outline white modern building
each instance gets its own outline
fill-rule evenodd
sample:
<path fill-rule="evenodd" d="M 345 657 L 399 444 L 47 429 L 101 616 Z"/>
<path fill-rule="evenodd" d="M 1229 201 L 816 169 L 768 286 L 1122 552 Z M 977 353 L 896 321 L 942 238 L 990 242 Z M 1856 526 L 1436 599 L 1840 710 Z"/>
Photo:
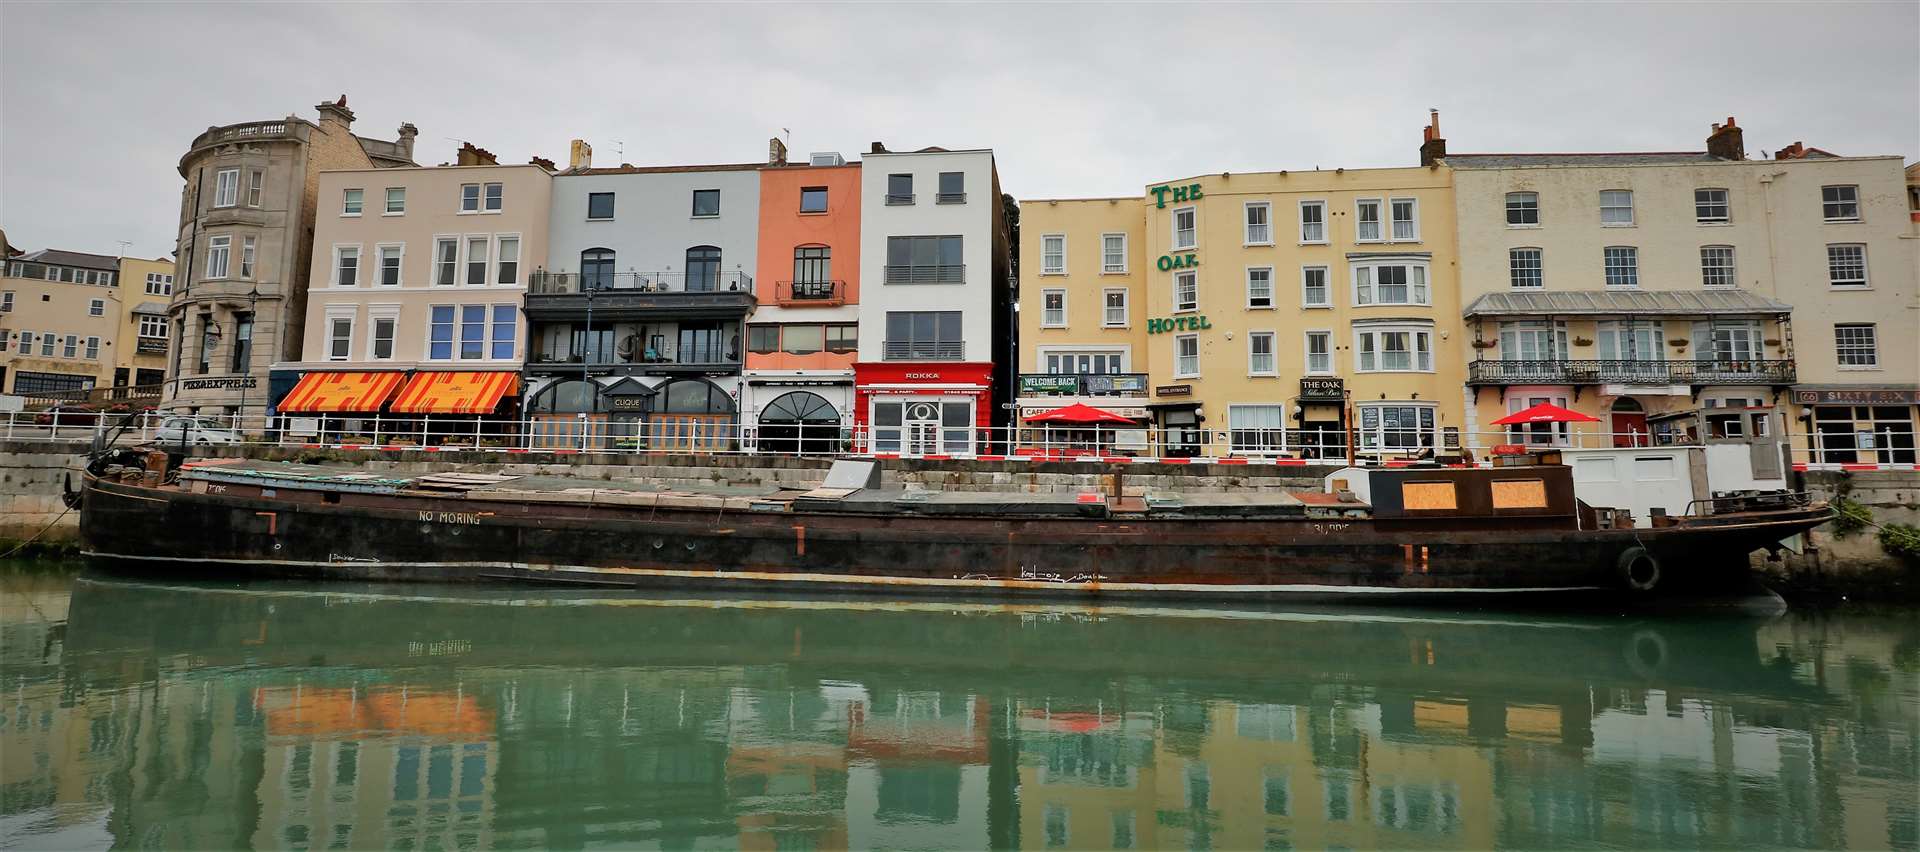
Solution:
<path fill-rule="evenodd" d="M 913 455 L 975 454 L 983 451 L 984 428 L 1005 423 L 1014 357 L 1008 234 L 992 151 L 986 149 L 953 151 L 937 148 L 895 153 L 876 143 L 863 162 L 861 181 L 861 293 L 855 411 L 856 424 L 869 427 L 872 451 Z"/>

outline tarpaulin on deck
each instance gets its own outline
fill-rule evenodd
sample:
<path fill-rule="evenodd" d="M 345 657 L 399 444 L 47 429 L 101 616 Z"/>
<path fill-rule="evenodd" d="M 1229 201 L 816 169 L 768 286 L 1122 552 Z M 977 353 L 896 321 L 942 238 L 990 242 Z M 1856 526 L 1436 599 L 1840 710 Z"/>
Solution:
<path fill-rule="evenodd" d="M 375 413 L 392 396 L 402 377 L 399 372 L 318 372 L 306 374 L 276 408 L 282 413 Z"/>
<path fill-rule="evenodd" d="M 494 412 L 503 397 L 517 393 L 519 376 L 512 372 L 426 372 L 415 375 L 397 397 L 390 410 L 394 413 L 421 414 L 489 414 Z"/>

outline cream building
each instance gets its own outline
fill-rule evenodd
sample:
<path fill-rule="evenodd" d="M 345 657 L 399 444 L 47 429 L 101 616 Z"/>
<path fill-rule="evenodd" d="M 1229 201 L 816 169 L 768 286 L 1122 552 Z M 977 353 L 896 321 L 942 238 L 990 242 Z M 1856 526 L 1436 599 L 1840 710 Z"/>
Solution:
<path fill-rule="evenodd" d="M 306 319 L 298 360 L 276 363 L 275 372 L 299 372 L 302 381 L 275 403 L 280 413 L 372 415 L 402 398 L 414 380 L 459 384 L 415 414 L 490 414 L 507 412 L 517 397 L 527 338 L 521 314 L 528 279 L 546 253 L 553 177 L 544 165 L 498 165 L 492 154 L 466 144 L 453 166 L 325 171 L 320 176 Z M 314 388 L 360 373 L 384 374 L 388 392 L 376 396 L 315 393 Z"/>
<path fill-rule="evenodd" d="M 258 416 L 266 411 L 270 396 L 269 364 L 300 358 L 313 228 L 319 211 L 318 184 L 322 170 L 410 166 L 416 128 L 403 123 L 396 143 L 364 138 L 352 133 L 353 114 L 342 98 L 318 105 L 318 123 L 294 117 L 213 127 L 196 137 L 177 166 L 184 181 L 176 255 L 180 259 L 169 309 L 171 348 L 163 406 L 170 411 Z"/>
<path fill-rule="evenodd" d="M 1916 301 L 1916 255 L 1901 163 L 1897 157 L 1840 157 L 1796 143 L 1770 159 L 1747 159 L 1735 120 L 1713 126 L 1704 151 L 1582 154 L 1446 154 L 1435 117 L 1423 152 L 1453 169 L 1458 213 L 1462 301 L 1473 348 L 1468 371 L 1468 428 L 1481 446 L 1504 442 L 1565 443 L 1576 439 L 1562 426 L 1501 433 L 1489 421 L 1540 401 L 1554 402 L 1602 419 L 1577 431 L 1612 433 L 1617 444 L 1791 432 L 1800 458 L 1829 462 L 1914 462 L 1914 407 L 1920 396 L 1920 301 Z M 1703 414 L 1708 436 L 1687 433 L 1695 413 Z"/>
<path fill-rule="evenodd" d="M 1153 431 L 1152 453 L 1171 456 L 1345 457 L 1350 424 L 1358 456 L 1381 458 L 1455 453 L 1461 444 L 1465 343 L 1459 330 L 1451 174 L 1437 167 L 1205 175 L 1150 185 L 1142 198 L 1025 202 L 1022 207 L 1021 393 L 1016 405 L 1028 417 L 1058 402 L 1087 401 L 1088 375 L 1121 374 L 1120 382 L 1093 378 L 1093 389 L 1133 398 L 1092 402 L 1117 405 Z"/>

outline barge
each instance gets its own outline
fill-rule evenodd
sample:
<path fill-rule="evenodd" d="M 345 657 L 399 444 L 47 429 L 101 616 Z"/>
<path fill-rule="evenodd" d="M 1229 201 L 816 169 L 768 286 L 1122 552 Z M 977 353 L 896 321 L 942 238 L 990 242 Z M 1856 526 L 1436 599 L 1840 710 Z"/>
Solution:
<path fill-rule="evenodd" d="M 830 593 L 1036 595 L 1107 599 L 1423 601 L 1451 605 L 1474 600 L 1550 600 L 1584 606 L 1698 595 L 1724 596 L 1752 590 L 1747 556 L 1829 520 L 1830 509 L 1792 494 L 1758 495 L 1638 526 L 1623 513 L 1576 500 L 1570 468 L 1556 464 L 1461 468 L 1346 468 L 1328 477 L 1319 492 L 1135 496 L 903 491 L 880 489 L 877 462 L 841 460 L 817 489 L 706 493 L 568 478 L 466 474 L 383 476 L 353 468 L 239 460 L 186 461 L 162 451 L 118 449 L 97 454 L 70 500 L 80 505 L 83 551 L 98 560 L 165 573 L 228 576 Z"/>

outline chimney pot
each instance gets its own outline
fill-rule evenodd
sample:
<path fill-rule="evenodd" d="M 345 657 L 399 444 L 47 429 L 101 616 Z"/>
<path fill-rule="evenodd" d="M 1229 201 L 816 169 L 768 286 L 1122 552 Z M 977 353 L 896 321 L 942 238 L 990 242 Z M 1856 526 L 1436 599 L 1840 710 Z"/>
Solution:
<path fill-rule="evenodd" d="M 769 165 L 782 166 L 787 164 L 788 149 L 785 143 L 778 137 L 771 137 L 769 141 L 769 156 L 768 161 Z"/>
<path fill-rule="evenodd" d="M 877 154 L 888 153 L 887 149 L 881 141 L 875 141 L 871 143 L 870 153 Z"/>
<path fill-rule="evenodd" d="M 1436 165 L 1438 161 L 1446 156 L 1446 143 L 1440 132 L 1438 109 L 1430 109 L 1430 124 L 1423 129 L 1423 142 L 1419 149 L 1420 165 L 1431 167 Z"/>
<path fill-rule="evenodd" d="M 1722 160 L 1746 160 L 1743 138 L 1743 131 L 1735 122 L 1733 117 L 1729 116 L 1725 124 L 1713 124 L 1710 134 L 1706 141 L 1708 154 Z"/>

